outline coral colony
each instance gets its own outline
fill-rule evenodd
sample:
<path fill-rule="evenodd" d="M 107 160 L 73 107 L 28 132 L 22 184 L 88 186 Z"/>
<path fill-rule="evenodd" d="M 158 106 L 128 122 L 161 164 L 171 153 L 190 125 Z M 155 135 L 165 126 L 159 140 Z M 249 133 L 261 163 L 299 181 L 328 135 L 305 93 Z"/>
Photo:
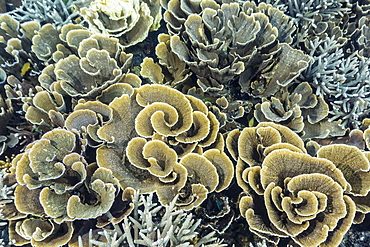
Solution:
<path fill-rule="evenodd" d="M 196 0 L 5 0 L 0 7 L 0 128 L 0 246 L 62 246 L 66 247 L 121 246 L 139 247 L 144 246 L 236 246 L 339 246 L 353 225 L 362 223 L 370 209 L 370 2 L 349 0 L 308 1 L 304 0 Z"/>

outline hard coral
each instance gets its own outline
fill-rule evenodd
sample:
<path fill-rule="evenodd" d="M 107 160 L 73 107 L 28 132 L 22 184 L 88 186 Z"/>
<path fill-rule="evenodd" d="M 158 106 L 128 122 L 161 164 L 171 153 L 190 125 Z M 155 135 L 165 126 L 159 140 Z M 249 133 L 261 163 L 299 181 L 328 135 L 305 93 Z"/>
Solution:
<path fill-rule="evenodd" d="M 161 8 L 158 1 L 154 0 L 149 0 L 143 1 L 135 0 L 131 1 L 123 0 L 114 1 L 110 0 L 96 0 L 91 2 L 89 6 L 81 9 L 81 15 L 89 23 L 89 30 L 94 33 L 101 33 L 109 36 L 118 38 L 124 47 L 128 47 L 136 44 L 142 41 L 147 37 L 150 30 L 155 30 L 159 28 L 159 22 L 161 19 Z"/>
<path fill-rule="evenodd" d="M 296 132 L 301 134 L 303 139 L 314 138 L 325 138 L 329 136 L 343 136 L 345 131 L 341 125 L 341 121 L 330 121 L 327 117 L 329 113 L 329 106 L 321 96 L 314 95 L 311 86 L 306 82 L 297 84 L 294 84 L 290 87 L 283 88 L 277 92 L 270 98 L 263 98 L 261 103 L 256 104 L 255 107 L 254 116 L 258 122 L 264 122 L 269 121 L 282 124 L 288 127 Z"/>
<path fill-rule="evenodd" d="M 39 62 L 36 56 L 32 53 L 30 48 L 32 39 L 37 31 L 40 29 L 40 25 L 36 22 L 32 21 L 21 24 L 9 15 L 3 13 L 0 17 L 1 26 L 0 29 L 0 63 L 2 67 L 0 71 L 2 83 L 5 82 L 8 76 L 15 76 L 20 80 L 26 76 L 32 78 L 32 82 L 36 80 L 40 69 L 43 67 Z"/>
<path fill-rule="evenodd" d="M 212 147 L 218 139 L 218 123 L 213 114 L 209 112 L 203 102 L 193 97 L 184 95 L 178 91 L 162 85 L 144 85 L 130 92 L 119 95 L 111 99 L 108 105 L 113 111 L 113 118 L 97 130 L 97 136 L 108 144 L 99 147 L 97 151 L 97 161 L 99 166 L 107 168 L 113 171 L 113 175 L 119 180 L 122 187 L 132 187 L 146 193 L 156 191 L 162 203 L 167 204 L 179 193 L 178 206 L 189 210 L 204 200 L 207 193 L 216 190 L 222 190 L 230 184 L 233 175 L 233 167 L 231 161 L 223 152 L 223 145 L 216 149 Z"/>
<path fill-rule="evenodd" d="M 40 1 L 36 0 L 22 0 L 22 5 L 14 10 L 7 13 L 13 17 L 13 18 L 22 23 L 29 21 L 36 21 L 41 24 L 52 23 L 58 27 L 72 22 L 72 20 L 78 17 L 78 12 L 73 12 L 73 8 L 75 8 L 75 4 L 81 4 L 81 0 L 44 0 Z"/>
<path fill-rule="evenodd" d="M 59 44 L 53 48 L 55 51 L 49 55 L 57 62 L 45 68 L 40 76 L 40 82 L 43 87 L 51 91 L 56 91 L 63 95 L 86 97 L 96 95 L 108 86 L 122 79 L 124 71 L 126 72 L 130 62 L 131 56 L 124 53 L 119 45 L 117 39 L 98 34 L 93 35 L 81 26 L 71 24 L 63 27 L 60 31 L 60 37 L 66 44 Z"/>
<path fill-rule="evenodd" d="M 163 5 L 167 8 L 164 18 L 172 35 L 170 43 L 173 52 L 177 54 L 180 59 L 189 65 L 190 69 L 197 75 L 199 86 L 205 91 L 216 92 L 227 95 L 231 87 L 238 87 L 237 81 L 244 92 L 251 92 L 257 96 L 267 96 L 273 94 L 279 87 L 288 85 L 307 65 L 309 58 L 301 52 L 290 47 L 286 42 L 291 42 L 290 35 L 294 29 L 293 25 L 281 11 L 263 3 L 257 6 L 253 2 L 245 1 L 241 7 L 237 2 L 219 4 L 215 1 L 192 2 L 173 0 Z M 260 74 L 266 78 L 265 82 L 257 87 L 254 82 Z"/>
<path fill-rule="evenodd" d="M 317 152 L 317 157 L 312 157 L 307 154 L 302 141 L 294 132 L 285 127 L 269 123 L 262 123 L 254 128 L 246 128 L 242 131 L 232 131 L 227 138 L 227 146 L 234 158 L 238 160 L 236 174 L 238 185 L 244 190 L 246 195 L 239 202 L 241 214 L 246 218 L 251 231 L 277 244 L 280 238 L 289 237 L 301 246 L 338 246 L 344 233 L 348 230 L 352 223 L 358 220 L 355 216 L 356 212 L 368 212 L 369 207 L 365 201 L 370 190 L 369 177 L 369 162 L 365 153 L 352 146 L 341 144 L 335 144 L 321 147 Z"/>
<path fill-rule="evenodd" d="M 125 201 L 130 188 L 126 188 L 122 194 L 117 179 L 113 177 L 110 170 L 96 166 L 96 164 L 87 164 L 84 155 L 86 141 L 80 139 L 76 133 L 63 129 L 55 129 L 44 134 L 42 138 L 29 145 L 26 151 L 16 157 L 13 161 L 10 175 L 6 183 L 10 185 L 16 181 L 14 196 L 7 208 L 5 218 L 10 220 L 10 237 L 15 240 L 17 245 L 30 243 L 34 246 L 41 246 L 45 244 L 52 246 L 60 246 L 67 243 L 72 239 L 74 233 L 74 220 L 100 219 L 98 226 L 104 226 L 111 221 L 118 222 L 123 219 L 123 215 L 130 213 L 131 207 L 125 208 Z M 113 219 L 108 220 L 104 215 L 108 213 L 114 215 Z M 31 219 L 25 217 L 32 214 Z M 115 211 L 119 208 L 120 212 Z"/>

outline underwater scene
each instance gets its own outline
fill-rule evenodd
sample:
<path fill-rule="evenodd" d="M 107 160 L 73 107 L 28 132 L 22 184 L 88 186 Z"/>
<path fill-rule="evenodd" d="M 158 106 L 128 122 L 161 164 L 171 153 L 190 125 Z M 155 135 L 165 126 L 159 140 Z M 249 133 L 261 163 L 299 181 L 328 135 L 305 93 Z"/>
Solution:
<path fill-rule="evenodd" d="M 370 246 L 370 112 L 370 0 L 57 0 L 0 0 L 0 247 L 187 247 L 363 247 Z"/>

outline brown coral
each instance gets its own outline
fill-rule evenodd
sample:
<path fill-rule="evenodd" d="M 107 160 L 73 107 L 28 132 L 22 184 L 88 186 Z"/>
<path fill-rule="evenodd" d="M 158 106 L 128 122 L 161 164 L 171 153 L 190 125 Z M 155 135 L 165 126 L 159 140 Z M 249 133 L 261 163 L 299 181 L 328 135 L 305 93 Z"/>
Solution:
<path fill-rule="evenodd" d="M 96 96 L 110 85 L 117 82 L 121 82 L 130 65 L 132 55 L 124 53 L 118 43 L 118 39 L 112 38 L 99 34 L 92 34 L 79 25 L 70 24 L 62 27 L 59 32 L 59 36 L 63 42 L 57 45 L 52 56 L 55 62 L 47 66 L 39 77 L 40 85 L 49 91 L 54 91 L 64 95 L 84 97 L 91 97 Z M 40 34 L 43 39 L 45 38 Z"/>
<path fill-rule="evenodd" d="M 81 15 L 89 23 L 89 29 L 94 33 L 100 33 L 112 37 L 116 37 L 120 39 L 120 42 L 123 46 L 128 47 L 140 42 L 146 38 L 150 30 L 155 30 L 159 28 L 159 22 L 161 19 L 161 8 L 158 1 L 149 0 L 145 1 L 133 0 L 135 1 L 126 1 L 122 0 L 116 1 L 109 0 L 104 2 L 96 0 L 91 2 L 89 6 L 81 9 Z"/>
<path fill-rule="evenodd" d="M 240 208 L 242 215 L 246 218 L 251 230 L 277 243 L 279 237 L 290 237 L 301 246 L 337 246 L 340 242 L 343 235 L 352 224 L 357 207 L 351 198 L 344 194 L 347 183 L 341 171 L 329 160 L 313 158 L 306 154 L 298 153 L 285 149 L 273 150 L 267 155 L 260 168 L 254 170 L 254 167 L 248 168 L 243 172 L 244 177 L 253 189 L 248 196 L 243 197 L 240 202 Z M 260 202 L 264 203 L 265 208 L 256 207 Z"/>
<path fill-rule="evenodd" d="M 299 136 L 286 127 L 272 123 L 261 123 L 253 128 L 246 128 L 241 131 L 235 130 L 229 133 L 226 142 L 228 150 L 237 162 L 236 171 L 237 184 L 243 189 L 245 194 L 241 199 L 239 204 L 241 213 L 246 219 L 251 230 L 257 234 L 271 241 L 277 243 L 281 237 L 289 237 L 301 246 L 338 246 L 344 234 L 350 227 L 352 223 L 361 221 L 361 214 L 369 212 L 368 195 L 370 190 L 369 177 L 369 162 L 367 154 L 356 147 L 343 144 L 334 144 L 321 147 L 316 143 L 312 142 L 307 146 L 314 157 L 308 155 L 303 143 Z"/>
<path fill-rule="evenodd" d="M 189 78 L 192 74 L 187 67 L 185 62 L 181 61 L 177 55 L 172 51 L 170 44 L 170 35 L 164 34 L 160 34 L 158 37 L 159 44 L 156 47 L 156 54 L 159 60 L 159 64 L 155 63 L 152 58 L 145 57 L 141 65 L 141 69 L 140 73 L 143 77 L 148 79 L 151 83 L 164 84 L 179 89 L 179 85 L 180 86 L 189 80 Z"/>
<path fill-rule="evenodd" d="M 282 124 L 288 127 L 298 133 L 302 133 L 304 139 L 313 138 L 325 138 L 330 135 L 331 136 L 344 135 L 344 129 L 339 126 L 340 122 L 336 121 L 329 122 L 327 117 L 328 115 L 329 109 L 328 105 L 321 96 L 315 96 L 310 85 L 306 81 L 297 85 L 292 85 L 293 89 L 290 93 L 291 89 L 286 87 L 278 91 L 270 98 L 263 98 L 261 103 L 256 104 L 255 107 L 254 116 L 258 122 L 265 122 L 269 121 Z"/>
<path fill-rule="evenodd" d="M 199 79 L 197 84 L 205 91 L 217 92 L 226 95 L 232 87 L 238 87 L 237 80 L 243 91 L 249 92 L 252 87 L 252 93 L 257 96 L 268 96 L 274 94 L 279 87 L 289 85 L 308 64 L 309 58 L 300 51 L 293 49 L 286 43 L 279 44 L 279 42 L 291 42 L 290 34 L 294 31 L 293 25 L 283 13 L 270 5 L 262 4 L 256 6 L 254 2 L 245 1 L 242 6 L 235 2 L 218 4 L 216 1 L 196 2 L 173 0 L 162 5 L 167 9 L 164 18 L 170 31 L 173 35 L 170 42 L 172 51 L 183 61 L 187 64 Z M 261 73 L 266 81 L 256 79 Z"/>
<path fill-rule="evenodd" d="M 122 190 L 117 179 L 113 177 L 112 172 L 106 168 L 98 167 L 96 163 L 88 164 L 83 156 L 86 146 L 86 141 L 78 136 L 76 130 L 72 131 L 58 128 L 44 134 L 41 139 L 29 144 L 25 152 L 14 157 L 8 178 L 5 182 L 7 185 L 15 184 L 14 199 L 6 204 L 1 203 L 1 209 L 6 208 L 4 218 L 10 220 L 9 234 L 15 241 L 17 245 L 30 243 L 34 246 L 60 246 L 68 243 L 74 235 L 75 220 L 81 220 L 98 219 L 97 227 L 102 227 L 112 222 L 119 223 L 132 209 L 132 204 L 130 207 L 131 196 L 133 192 L 132 188 L 126 188 Z"/>
<path fill-rule="evenodd" d="M 201 100 L 191 96 L 186 96 L 176 90 L 163 85 L 145 85 L 126 93 L 111 98 L 111 102 L 105 102 L 113 112 L 111 120 L 102 125 L 96 133 L 99 138 L 108 143 L 99 147 L 97 151 L 97 161 L 99 166 L 112 170 L 113 174 L 120 182 L 121 188 L 132 187 L 144 193 L 156 191 L 162 203 L 169 203 L 176 195 L 180 194 L 178 206 L 188 210 L 199 204 L 206 198 L 206 194 L 215 190 L 219 191 L 225 189 L 231 182 L 233 171 L 233 166 L 230 160 L 223 152 L 223 145 L 222 138 L 218 134 L 218 122 L 215 117 L 207 108 Z M 208 171 L 212 175 L 214 183 L 210 187 L 208 179 L 204 177 Z M 199 162 L 204 164 L 202 172 L 198 171 L 193 167 Z"/>

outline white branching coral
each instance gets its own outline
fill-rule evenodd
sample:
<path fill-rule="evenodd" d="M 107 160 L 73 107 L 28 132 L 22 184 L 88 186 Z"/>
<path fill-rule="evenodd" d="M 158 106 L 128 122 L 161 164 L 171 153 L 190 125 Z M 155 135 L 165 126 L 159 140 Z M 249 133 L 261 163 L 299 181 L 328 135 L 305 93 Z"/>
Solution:
<path fill-rule="evenodd" d="M 343 47 L 333 37 L 322 40 L 318 38 L 310 42 L 310 47 L 311 51 L 309 55 L 315 58 L 309 64 L 308 68 L 300 75 L 300 81 L 309 81 L 312 86 L 316 91 L 316 95 L 320 96 L 326 100 L 330 107 L 329 116 L 331 121 L 336 120 L 342 120 L 341 126 L 346 127 L 358 128 L 362 120 L 370 111 L 369 107 L 370 97 L 370 83 L 369 79 L 370 75 L 370 59 L 366 57 L 362 56 L 355 52 L 349 56 L 345 56 Z"/>
<path fill-rule="evenodd" d="M 72 22 L 73 19 L 78 17 L 78 13 L 73 11 L 75 4 L 80 4 L 84 1 L 80 0 L 22 0 L 22 5 L 9 13 L 12 16 L 18 21 L 22 23 L 29 21 L 36 21 L 40 23 L 52 23 L 57 26 L 61 26 Z"/>
<path fill-rule="evenodd" d="M 197 239 L 198 233 L 196 231 L 201 223 L 201 219 L 194 220 L 192 214 L 186 212 L 175 208 L 176 198 L 168 205 L 164 206 L 159 205 L 153 201 L 153 193 L 146 195 L 140 194 L 136 191 L 133 198 L 134 209 L 130 215 L 125 217 L 123 223 L 114 225 L 114 229 L 110 230 L 104 230 L 98 233 L 105 237 L 107 241 L 105 242 L 90 239 L 90 243 L 100 247 L 111 247 L 128 246 L 132 247 L 147 246 L 190 246 L 197 247 L 201 246 L 214 247 L 221 247 L 226 245 L 221 243 L 221 241 L 214 236 L 215 232 L 212 232 L 207 235 Z"/>

